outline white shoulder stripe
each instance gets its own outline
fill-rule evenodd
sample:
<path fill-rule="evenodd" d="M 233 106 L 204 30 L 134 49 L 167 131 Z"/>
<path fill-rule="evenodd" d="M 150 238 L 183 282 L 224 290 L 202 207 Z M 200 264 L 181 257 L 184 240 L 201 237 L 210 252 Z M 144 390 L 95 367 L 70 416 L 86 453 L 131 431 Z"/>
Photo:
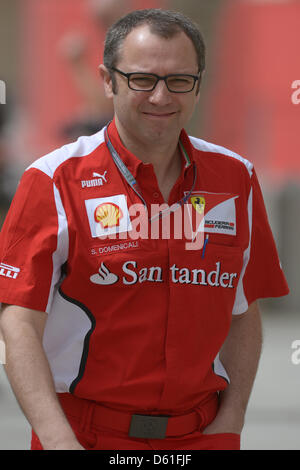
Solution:
<path fill-rule="evenodd" d="M 207 152 L 217 153 L 229 156 L 235 158 L 243 163 L 246 167 L 249 173 L 250 177 L 252 176 L 253 168 L 253 164 L 249 161 L 236 153 L 224 147 L 193 137 L 189 136 L 191 142 L 194 147 L 195 148 L 202 151 Z"/>
<path fill-rule="evenodd" d="M 29 166 L 25 171 L 34 168 L 38 169 L 46 174 L 52 178 L 56 170 L 62 163 L 71 158 L 76 157 L 82 157 L 90 154 L 99 146 L 104 142 L 104 129 L 91 136 L 84 136 L 80 137 L 77 141 L 70 144 L 65 145 L 58 149 L 57 149 L 50 153 L 45 155 L 38 159 Z"/>
<path fill-rule="evenodd" d="M 69 252 L 69 235 L 67 219 L 66 215 L 60 195 L 60 194 L 54 183 L 53 185 L 53 189 L 58 220 L 57 245 L 56 250 L 52 256 L 53 268 L 51 284 L 49 292 L 48 303 L 47 302 L 46 312 L 50 313 L 52 303 L 55 290 L 58 286 L 58 282 L 61 276 L 61 266 L 67 261 Z"/>
<path fill-rule="evenodd" d="M 248 200 L 248 207 L 247 205 L 248 213 L 249 235 L 249 241 L 248 246 L 245 250 L 243 256 L 243 266 L 241 271 L 239 280 L 236 291 L 236 295 L 235 302 L 233 308 L 232 314 L 236 315 L 244 313 L 248 310 L 249 305 L 245 294 L 243 282 L 244 282 L 244 276 L 250 259 L 251 253 L 252 230 L 253 218 L 253 189 L 251 189 Z"/>

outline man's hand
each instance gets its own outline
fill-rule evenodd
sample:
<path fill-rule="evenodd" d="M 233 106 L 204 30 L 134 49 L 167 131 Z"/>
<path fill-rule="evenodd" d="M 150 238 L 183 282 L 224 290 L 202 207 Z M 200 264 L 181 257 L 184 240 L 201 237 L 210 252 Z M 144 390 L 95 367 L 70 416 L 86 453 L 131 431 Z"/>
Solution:
<path fill-rule="evenodd" d="M 6 346 L 6 362 L 5 369 L 9 380 L 18 402 L 26 417 L 38 436 L 43 448 L 49 450 L 67 449 L 72 450 L 83 450 L 82 446 L 78 443 L 71 427 L 60 405 L 55 389 L 51 370 L 43 348 L 42 339 L 47 317 L 46 313 L 11 305 L 4 305 L 0 315 L 0 324 Z"/>
<path fill-rule="evenodd" d="M 220 404 L 218 413 L 213 422 L 206 427 L 203 432 L 204 434 L 227 433 L 235 433 L 240 434 L 244 424 L 244 418 L 250 394 L 256 374 L 261 351 L 262 337 L 262 333 L 260 313 L 257 302 L 253 302 L 244 314 L 233 316 L 230 330 L 220 353 L 220 359 L 226 370 L 230 379 L 230 383 L 225 390 L 220 393 Z"/>
<path fill-rule="evenodd" d="M 231 433 L 240 434 L 242 430 L 244 422 L 243 413 L 237 413 L 237 410 L 233 410 L 231 412 L 220 409 L 215 419 L 203 430 L 203 434 Z"/>

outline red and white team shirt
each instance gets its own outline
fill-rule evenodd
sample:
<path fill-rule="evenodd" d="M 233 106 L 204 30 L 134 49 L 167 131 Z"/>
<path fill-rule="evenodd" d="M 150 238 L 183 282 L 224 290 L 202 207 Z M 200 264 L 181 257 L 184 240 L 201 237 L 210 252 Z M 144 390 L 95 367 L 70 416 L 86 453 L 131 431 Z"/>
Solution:
<path fill-rule="evenodd" d="M 185 237 L 176 237 L 172 228 L 169 236 L 132 238 L 134 220 L 129 207 L 141 203 L 140 198 L 123 177 L 112 158 L 101 130 L 93 136 L 83 137 L 37 160 L 24 173 L 2 229 L 0 241 L 0 301 L 49 313 L 44 335 L 44 345 L 58 393 L 70 393 L 118 409 L 137 412 L 158 411 L 169 415 L 182 413 L 200 404 L 209 394 L 225 389 L 230 379 L 219 359 L 219 351 L 229 331 L 232 316 L 244 313 L 252 302 L 259 298 L 287 295 L 288 288 L 279 260 L 267 217 L 261 192 L 252 164 L 231 151 L 181 133 L 181 141 L 186 152 L 182 154 L 182 171 L 170 194 L 169 207 L 193 189 L 187 202 L 192 221 L 192 212 L 203 212 L 202 231 L 209 236 L 205 249 L 187 250 Z M 143 163 L 122 145 L 114 121 L 107 127 L 110 140 L 124 163 L 139 184 L 149 211 L 151 204 L 164 204 L 152 165 Z M 119 238 L 109 239 L 103 235 L 117 233 Z M 194 164 L 197 169 L 195 180 Z"/>

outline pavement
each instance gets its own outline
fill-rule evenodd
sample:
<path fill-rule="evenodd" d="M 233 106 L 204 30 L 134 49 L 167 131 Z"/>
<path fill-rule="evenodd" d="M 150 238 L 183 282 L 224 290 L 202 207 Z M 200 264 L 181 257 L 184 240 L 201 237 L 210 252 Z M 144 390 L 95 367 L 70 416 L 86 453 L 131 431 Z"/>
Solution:
<path fill-rule="evenodd" d="M 248 407 L 245 425 L 242 435 L 241 445 L 243 450 L 300 450 L 300 364 L 292 363 L 292 354 L 296 351 L 292 347 L 292 343 L 296 340 L 300 340 L 300 312 L 281 312 L 268 310 L 263 312 L 263 322 L 264 340 L 263 349 L 258 371 Z M 2 364 L 0 370 L 0 450 L 26 450 L 30 448 L 31 429 L 18 405 L 8 382 Z"/>

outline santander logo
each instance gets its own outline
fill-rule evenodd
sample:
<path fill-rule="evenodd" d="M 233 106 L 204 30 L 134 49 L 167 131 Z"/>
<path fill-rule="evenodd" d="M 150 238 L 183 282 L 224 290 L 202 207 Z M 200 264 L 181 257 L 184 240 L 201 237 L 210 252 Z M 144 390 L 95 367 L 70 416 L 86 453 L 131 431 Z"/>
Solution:
<path fill-rule="evenodd" d="M 91 282 L 95 284 L 106 285 L 110 285 L 114 284 L 119 280 L 118 276 L 110 272 L 103 262 L 102 262 L 98 272 L 90 277 Z"/>
<path fill-rule="evenodd" d="M 115 274 L 110 271 L 106 265 L 102 262 L 98 272 L 90 277 L 92 283 L 102 285 L 112 285 L 116 283 L 120 280 L 125 285 L 132 285 L 145 282 L 164 282 L 167 280 L 175 284 L 202 286 L 232 289 L 236 287 L 236 281 L 238 277 L 238 273 L 231 273 L 227 272 L 222 269 L 221 261 L 215 262 L 215 268 L 208 272 L 204 269 L 191 269 L 184 267 L 178 267 L 175 263 L 170 267 L 166 278 L 164 275 L 163 268 L 159 266 L 145 267 L 139 268 L 136 261 L 126 261 L 122 266 L 123 275 L 121 279 Z"/>

